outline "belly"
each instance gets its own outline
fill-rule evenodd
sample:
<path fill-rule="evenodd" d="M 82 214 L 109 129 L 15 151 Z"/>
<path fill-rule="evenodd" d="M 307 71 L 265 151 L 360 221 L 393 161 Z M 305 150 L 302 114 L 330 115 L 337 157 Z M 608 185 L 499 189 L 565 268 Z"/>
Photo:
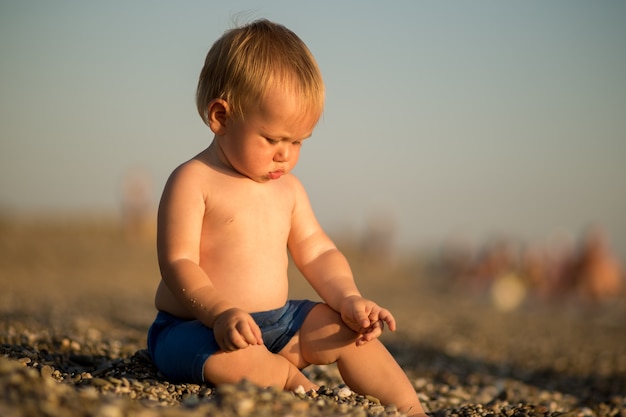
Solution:
<path fill-rule="evenodd" d="M 236 306 L 250 313 L 257 312 L 266 311 L 281 307 L 286 303 L 288 295 L 288 281 L 286 276 L 282 277 L 273 277 L 273 279 L 251 279 L 247 281 L 228 283 L 220 286 L 219 282 L 216 286 L 222 295 L 229 300 Z"/>
<path fill-rule="evenodd" d="M 248 282 L 214 283 L 219 291 L 221 296 L 230 301 L 235 307 L 240 308 L 250 313 L 256 312 L 267 311 L 282 307 L 286 303 L 288 296 L 288 280 L 286 275 L 280 279 L 264 280 L 249 280 Z M 167 312 L 175 316 L 185 318 L 193 318 L 193 315 L 181 304 L 178 299 L 169 289 L 162 280 L 157 289 L 155 297 L 155 305 L 158 310 Z"/>
<path fill-rule="evenodd" d="M 215 288 L 219 290 L 221 295 L 229 300 L 236 306 L 249 312 L 265 311 L 281 307 L 285 304 L 288 296 L 288 257 L 284 246 L 277 245 L 272 242 L 261 242 L 259 238 L 257 245 L 247 244 L 232 245 L 229 249 L 212 247 L 213 251 L 207 251 L 201 255 L 200 265 L 210 279 Z"/>
<path fill-rule="evenodd" d="M 288 227 L 274 219 L 266 219 L 266 222 L 253 223 L 241 219 L 219 227 L 213 224 L 205 224 L 200 244 L 199 265 L 206 275 L 207 285 L 213 285 L 219 292 L 220 297 L 227 299 L 234 306 L 251 313 L 271 310 L 282 307 L 286 303 L 288 295 L 288 279 L 287 275 L 288 257 L 286 246 Z M 156 302 L 157 308 L 177 316 L 190 317 L 191 315 L 163 283 L 157 292 Z M 195 288 L 203 287 L 202 283 L 196 283 Z M 211 301 L 206 300 L 202 303 L 206 305 Z"/>

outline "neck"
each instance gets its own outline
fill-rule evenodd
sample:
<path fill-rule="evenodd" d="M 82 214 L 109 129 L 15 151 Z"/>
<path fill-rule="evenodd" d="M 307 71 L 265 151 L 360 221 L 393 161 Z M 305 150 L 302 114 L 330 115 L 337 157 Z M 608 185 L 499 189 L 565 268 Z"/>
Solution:
<path fill-rule="evenodd" d="M 241 174 L 232 166 L 222 149 L 217 138 L 214 138 L 209 146 L 197 156 L 198 159 L 220 171 L 233 176 L 241 176 Z"/>

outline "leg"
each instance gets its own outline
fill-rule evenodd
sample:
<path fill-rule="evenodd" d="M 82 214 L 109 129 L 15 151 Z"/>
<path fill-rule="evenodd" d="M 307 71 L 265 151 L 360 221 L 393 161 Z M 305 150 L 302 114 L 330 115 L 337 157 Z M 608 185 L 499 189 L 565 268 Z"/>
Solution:
<path fill-rule="evenodd" d="M 410 415 L 425 415 L 416 393 L 401 367 L 378 339 L 357 347 L 355 343 L 357 334 L 346 326 L 341 319 L 340 315 L 325 304 L 320 304 L 309 313 L 299 333 L 299 341 L 301 354 L 306 362 L 317 364 L 327 364 L 336 362 L 343 379 L 350 388 L 362 394 L 371 394 L 380 399 L 383 403 L 397 405 L 401 411 Z"/>
<path fill-rule="evenodd" d="M 232 352 L 219 352 L 209 357 L 204 364 L 204 376 L 206 380 L 215 384 L 224 383 L 236 383 L 244 379 L 263 387 L 272 386 L 277 386 L 287 390 L 294 390 L 301 384 L 306 391 L 319 388 L 303 375 L 298 368 L 284 357 L 270 352 L 263 346 L 251 346 Z"/>

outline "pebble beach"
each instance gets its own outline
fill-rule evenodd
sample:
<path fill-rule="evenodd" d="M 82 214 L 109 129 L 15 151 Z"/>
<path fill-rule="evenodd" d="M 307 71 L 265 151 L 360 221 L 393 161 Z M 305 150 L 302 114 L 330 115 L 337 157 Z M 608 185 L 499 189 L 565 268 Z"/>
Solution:
<path fill-rule="evenodd" d="M 393 405 L 384 405 L 370 395 L 356 394 L 344 385 L 335 366 L 310 366 L 304 372 L 322 388 L 315 392 L 288 392 L 270 387 L 258 387 L 248 383 L 216 386 L 170 383 L 153 367 L 145 348 L 146 332 L 156 312 L 151 301 L 159 278 L 153 236 L 129 237 L 112 221 L 94 219 L 47 222 L 24 219 L 3 218 L 0 224 L 0 416 L 86 416 L 109 417 L 138 416 L 401 416 Z M 423 267 L 425 261 L 416 255 L 392 264 L 373 263 L 346 251 L 363 294 L 391 310 L 398 322 L 397 332 L 386 331 L 381 338 L 409 376 L 430 417 L 471 416 L 504 417 L 626 417 L 626 301 L 622 298 L 595 306 L 570 301 L 527 303 L 512 311 L 497 310 L 487 297 L 447 288 Z M 292 271 L 290 285 L 293 298 L 316 298 L 297 271 Z"/>

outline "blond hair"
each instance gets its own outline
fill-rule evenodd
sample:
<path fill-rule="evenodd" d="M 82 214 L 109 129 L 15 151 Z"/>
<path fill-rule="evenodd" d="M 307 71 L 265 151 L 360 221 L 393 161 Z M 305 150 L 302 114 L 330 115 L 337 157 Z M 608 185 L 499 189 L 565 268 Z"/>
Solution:
<path fill-rule="evenodd" d="M 232 117 L 244 118 L 244 113 L 252 106 L 260 104 L 269 88 L 278 86 L 301 97 L 301 105 L 303 111 L 320 117 L 324 107 L 324 86 L 320 71 L 314 58 L 307 46 L 295 33 L 281 25 L 262 19 L 243 26 L 226 31 L 213 45 L 208 53 L 200 75 L 196 95 L 196 103 L 198 111 L 204 122 L 208 124 L 208 106 L 211 101 L 218 98 L 225 100 L 229 105 Z"/>

